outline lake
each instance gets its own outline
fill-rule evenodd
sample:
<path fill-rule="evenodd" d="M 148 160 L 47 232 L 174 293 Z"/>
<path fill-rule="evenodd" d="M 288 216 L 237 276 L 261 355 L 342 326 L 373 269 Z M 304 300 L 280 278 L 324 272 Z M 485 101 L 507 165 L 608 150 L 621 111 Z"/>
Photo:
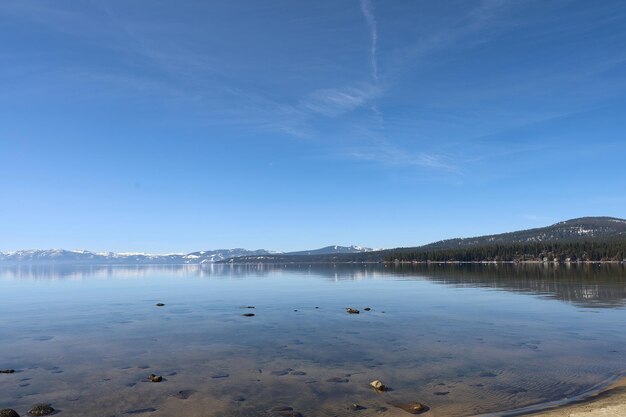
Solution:
<path fill-rule="evenodd" d="M 0 374 L 0 408 L 15 408 L 23 417 L 34 403 L 47 402 L 60 411 L 59 416 L 285 416 L 278 407 L 291 407 L 304 416 L 395 416 L 410 415 L 393 405 L 417 400 L 431 407 L 426 416 L 512 415 L 550 402 L 576 398 L 605 385 L 626 370 L 626 271 L 623 265 L 463 265 L 377 265 L 373 265 L 201 266 L 115 266 L 46 265 L 0 267 L 0 369 L 16 369 L 14 374 Z M 367 385 L 377 378 L 391 388 L 380 394 Z M 158 384 L 147 380 L 151 373 L 164 377 Z M 346 307 L 359 309 L 361 314 L 347 314 Z"/>

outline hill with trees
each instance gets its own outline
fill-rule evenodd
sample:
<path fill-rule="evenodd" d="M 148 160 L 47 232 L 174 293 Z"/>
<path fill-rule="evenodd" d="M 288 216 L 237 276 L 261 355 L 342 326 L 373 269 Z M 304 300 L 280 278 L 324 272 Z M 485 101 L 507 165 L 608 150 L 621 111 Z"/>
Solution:
<path fill-rule="evenodd" d="M 417 247 L 399 248 L 361 253 L 344 253 L 310 255 L 300 254 L 279 254 L 237 257 L 226 262 L 235 263 L 315 263 L 338 262 L 532 262 L 588 262 L 603 261 L 620 262 L 626 260 L 626 220 L 609 217 L 586 217 L 560 222 L 550 226 L 500 234 L 475 237 L 444 240 Z"/>

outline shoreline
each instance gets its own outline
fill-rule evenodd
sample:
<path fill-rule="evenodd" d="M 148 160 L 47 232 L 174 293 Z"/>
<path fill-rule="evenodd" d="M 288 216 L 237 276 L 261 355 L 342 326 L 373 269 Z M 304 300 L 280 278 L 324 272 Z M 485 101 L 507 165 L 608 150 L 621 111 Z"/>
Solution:
<path fill-rule="evenodd" d="M 26 267 L 43 266 L 47 267 L 52 266 L 87 266 L 94 267 L 117 266 L 201 266 L 226 265 L 232 266 L 269 265 L 333 265 L 337 264 L 346 265 L 362 264 L 375 265 L 543 265 L 558 266 L 562 265 L 569 266 L 596 265 L 626 265 L 626 261 L 608 260 L 579 261 L 571 262 L 529 260 L 521 261 L 410 261 L 385 261 L 381 260 L 349 261 L 330 260 L 324 261 L 303 260 L 293 261 L 294 260 L 286 261 L 244 261 L 240 262 L 230 259 L 215 262 L 199 263 L 157 262 L 95 262 L 95 263 L 84 261 L 37 261 L 15 262 L 4 262 L 0 260 L 0 267 Z"/>
<path fill-rule="evenodd" d="M 602 384 L 603 388 L 594 387 L 576 397 L 564 399 L 514 410 L 497 413 L 481 415 L 476 417 L 514 417 L 518 416 L 533 417 L 619 417 L 626 416 L 626 377 L 620 375 L 608 381 L 608 385 Z"/>

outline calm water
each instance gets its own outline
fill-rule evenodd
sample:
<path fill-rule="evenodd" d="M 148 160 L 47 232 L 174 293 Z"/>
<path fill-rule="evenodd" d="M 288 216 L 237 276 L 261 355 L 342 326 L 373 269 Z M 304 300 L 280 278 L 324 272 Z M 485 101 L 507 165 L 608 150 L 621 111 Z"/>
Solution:
<path fill-rule="evenodd" d="M 0 408 L 12 407 L 23 415 L 34 403 L 49 402 L 65 416 L 275 416 L 274 406 L 289 405 L 305 416 L 396 416 L 409 415 L 388 403 L 419 401 L 431 406 L 428 416 L 464 416 L 500 412 L 575 396 L 597 387 L 626 370 L 626 272 L 623 266 L 546 267 L 542 266 L 428 266 L 410 267 L 340 266 L 242 267 L 88 267 L 72 266 L 0 268 L 0 369 L 13 368 L 19 372 L 0 375 Z M 366 384 L 379 378 L 393 389 L 379 395 Z M 165 381 L 153 384 L 145 379 L 151 373 L 163 375 Z M 346 314 L 345 306 L 361 309 L 359 316 Z M 358 411 L 348 409 L 355 402 L 364 408 Z M 246 312 L 255 312 L 256 317 L 242 317 Z"/>

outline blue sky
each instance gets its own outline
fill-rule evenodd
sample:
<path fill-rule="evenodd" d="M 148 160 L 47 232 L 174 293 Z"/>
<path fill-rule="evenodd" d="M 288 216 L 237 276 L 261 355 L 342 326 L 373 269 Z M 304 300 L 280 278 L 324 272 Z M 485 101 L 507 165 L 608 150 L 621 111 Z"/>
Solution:
<path fill-rule="evenodd" d="M 453 1 L 330 1 L 1 0 L 0 11 L 0 250 L 55 248 L 126 251 L 177 252 L 228 247 L 294 250 L 337 244 L 360 244 L 375 247 L 411 246 L 445 238 L 486 234 L 546 225 L 569 218 L 591 215 L 626 216 L 626 4 L 622 1 L 517 0 Z"/>

